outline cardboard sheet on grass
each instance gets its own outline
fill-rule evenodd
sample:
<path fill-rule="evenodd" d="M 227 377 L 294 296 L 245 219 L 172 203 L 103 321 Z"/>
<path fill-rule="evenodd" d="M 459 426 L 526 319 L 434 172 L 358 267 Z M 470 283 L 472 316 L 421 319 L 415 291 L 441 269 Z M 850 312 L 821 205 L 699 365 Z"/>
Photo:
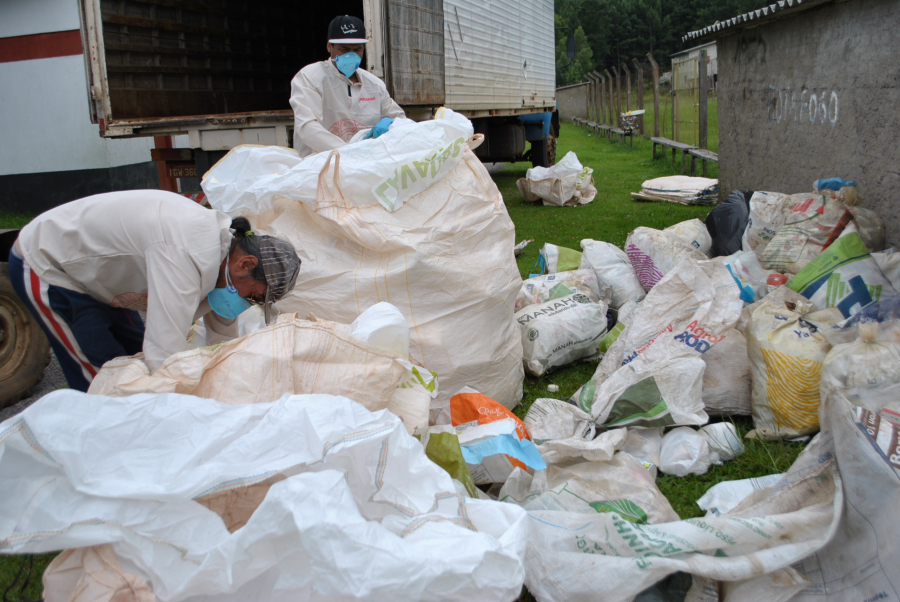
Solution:
<path fill-rule="evenodd" d="M 893 512 L 884 512 L 884 500 L 895 500 L 900 493 L 900 478 L 854 419 L 850 404 L 827 399 L 823 411 L 823 431 L 798 458 L 787 474 L 770 487 L 753 493 L 727 515 L 659 524 L 637 524 L 622 514 L 588 514 L 556 511 L 529 511 L 531 538 L 526 560 L 526 585 L 538 601 L 630 600 L 649 585 L 678 570 L 694 575 L 694 586 L 687 599 L 693 602 L 719 601 L 721 592 L 728 601 L 781 600 L 844 602 L 875 599 L 897 600 L 899 592 L 895 577 L 900 571 L 898 548 L 900 529 Z"/>
<path fill-rule="evenodd" d="M 357 173 L 372 162 L 370 155 L 350 154 L 351 144 L 327 155 L 314 182 L 307 179 L 289 186 L 248 160 L 242 163 L 234 150 L 215 166 L 206 179 L 228 176 L 241 183 L 253 182 L 254 198 L 272 197 L 272 210 L 262 215 L 248 215 L 254 230 L 287 238 L 295 247 L 303 263 L 293 292 L 279 303 L 283 310 L 348 324 L 371 305 L 384 300 L 396 306 L 406 318 L 411 330 L 410 359 L 440 374 L 443 388 L 435 400 L 435 410 L 446 412 L 450 396 L 464 386 L 471 386 L 510 408 L 521 400 L 523 376 L 521 336 L 513 317 L 515 299 L 522 282 L 512 250 L 515 244 L 514 228 L 497 187 L 478 158 L 464 145 L 453 145 L 437 155 L 407 156 L 401 147 L 382 149 L 386 156 L 396 158 L 388 183 L 405 191 L 421 184 L 420 173 L 428 175 L 428 186 L 407 198 L 401 207 L 390 213 L 372 194 L 349 195 Z M 441 178 L 430 178 L 432 161 L 452 166 Z M 206 190 L 212 206 L 223 209 L 225 200 L 211 189 Z M 266 147 L 247 152 L 267 153 Z M 302 162 L 320 160 L 317 154 Z"/>
<path fill-rule="evenodd" d="M 0 554 L 18 554 L 73 550 L 57 557 L 46 571 L 44 598 L 49 602 L 132 602 L 314 600 L 511 600 L 520 594 L 527 532 L 525 512 L 516 506 L 459 495 L 447 473 L 426 458 L 422 445 L 407 433 L 398 418 L 385 411 L 372 412 L 345 397 L 322 395 L 285 396 L 276 402 L 233 406 L 202 398 L 175 394 L 143 394 L 118 399 L 63 390 L 51 393 L 0 426 Z"/>

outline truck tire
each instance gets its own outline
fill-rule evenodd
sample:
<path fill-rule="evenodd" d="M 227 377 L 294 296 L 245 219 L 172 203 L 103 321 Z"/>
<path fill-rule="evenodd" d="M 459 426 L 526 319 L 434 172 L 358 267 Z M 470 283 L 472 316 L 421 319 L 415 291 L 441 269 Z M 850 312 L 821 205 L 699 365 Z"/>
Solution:
<path fill-rule="evenodd" d="M 46 367 L 50 360 L 50 346 L 45 334 L 13 290 L 6 262 L 0 262 L 0 408 L 4 408 L 30 395 L 36 385 L 41 381 Z"/>
<path fill-rule="evenodd" d="M 556 139 L 551 133 L 546 139 L 538 141 L 532 141 L 531 146 L 531 160 L 534 167 L 549 167 L 555 164 L 556 160 Z"/>

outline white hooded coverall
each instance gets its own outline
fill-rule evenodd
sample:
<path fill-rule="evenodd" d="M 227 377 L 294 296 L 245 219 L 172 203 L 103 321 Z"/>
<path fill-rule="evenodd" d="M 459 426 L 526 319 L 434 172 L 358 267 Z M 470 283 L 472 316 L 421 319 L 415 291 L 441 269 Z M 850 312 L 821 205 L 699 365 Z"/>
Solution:
<path fill-rule="evenodd" d="M 342 74 L 331 59 L 308 65 L 295 75 L 291 83 L 292 92 L 290 102 L 294 112 L 294 134 L 293 145 L 301 157 L 344 146 L 360 130 L 371 128 L 382 118 L 396 119 L 405 116 L 403 111 L 389 95 L 385 85 L 380 79 L 362 69 L 355 71 L 361 83 L 354 83 Z"/>

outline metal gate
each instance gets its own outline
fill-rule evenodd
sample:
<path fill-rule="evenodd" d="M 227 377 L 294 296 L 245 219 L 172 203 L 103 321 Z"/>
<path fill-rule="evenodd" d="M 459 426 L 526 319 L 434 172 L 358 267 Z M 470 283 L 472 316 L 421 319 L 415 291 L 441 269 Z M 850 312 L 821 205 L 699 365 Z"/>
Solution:
<path fill-rule="evenodd" d="M 672 77 L 673 95 L 673 140 L 699 147 L 699 84 L 698 80 L 699 66 L 697 57 L 673 59 L 673 73 Z"/>
<path fill-rule="evenodd" d="M 400 105 L 443 105 L 445 100 L 444 43 L 444 23 L 443 0 L 385 0 L 388 13 L 388 31 L 385 55 L 387 59 L 387 79 L 392 98 Z"/>

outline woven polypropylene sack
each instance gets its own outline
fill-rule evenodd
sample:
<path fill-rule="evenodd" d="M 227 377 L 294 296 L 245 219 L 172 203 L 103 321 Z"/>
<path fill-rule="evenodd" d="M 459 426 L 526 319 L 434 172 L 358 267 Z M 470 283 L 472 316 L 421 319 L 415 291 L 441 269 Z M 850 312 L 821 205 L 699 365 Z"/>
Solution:
<path fill-rule="evenodd" d="M 523 375 L 521 334 L 513 318 L 515 300 L 522 283 L 513 253 L 515 231 L 499 191 L 484 167 L 471 151 L 465 148 L 462 160 L 444 177 L 391 213 L 377 203 L 358 205 L 343 199 L 339 152 L 335 150 L 320 174 L 317 203 L 311 204 L 283 199 L 276 200 L 273 211 L 249 218 L 256 229 L 288 239 L 295 245 L 303 264 L 295 288 L 280 304 L 282 310 L 347 323 L 376 302 L 389 301 L 403 313 L 410 326 L 410 358 L 440 375 L 442 392 L 435 398 L 433 419 L 445 419 L 450 396 L 467 385 L 510 408 L 521 400 Z"/>

